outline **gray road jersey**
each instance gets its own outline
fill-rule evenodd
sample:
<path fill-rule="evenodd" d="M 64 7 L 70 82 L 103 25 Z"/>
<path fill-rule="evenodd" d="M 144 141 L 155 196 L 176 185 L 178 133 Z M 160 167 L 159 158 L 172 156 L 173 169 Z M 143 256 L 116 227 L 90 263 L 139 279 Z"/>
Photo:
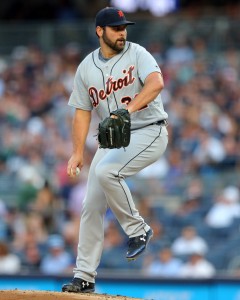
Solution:
<path fill-rule="evenodd" d="M 122 52 L 105 62 L 99 59 L 99 48 L 91 53 L 80 63 L 75 76 L 73 90 L 69 100 L 69 105 L 78 108 L 85 110 L 90 110 L 95 109 L 101 120 L 108 116 L 110 112 L 119 108 L 125 108 L 128 103 L 141 91 L 144 82 L 147 76 L 153 72 L 161 72 L 157 63 L 153 57 L 146 49 L 139 45 L 131 42 L 126 42 L 125 48 Z M 135 129 L 159 120 L 166 119 L 168 116 L 163 107 L 161 97 L 161 93 L 155 99 L 144 108 L 131 114 L 132 128 Z"/>

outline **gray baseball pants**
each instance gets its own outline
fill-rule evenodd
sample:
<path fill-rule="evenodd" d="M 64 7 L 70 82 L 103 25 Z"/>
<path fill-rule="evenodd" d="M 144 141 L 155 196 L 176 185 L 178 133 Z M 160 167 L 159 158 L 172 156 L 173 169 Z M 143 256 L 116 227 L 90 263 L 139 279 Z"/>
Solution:
<path fill-rule="evenodd" d="M 166 149 L 168 141 L 168 134 L 165 126 L 155 125 L 151 125 L 131 132 L 131 141 L 129 146 L 125 149 L 98 149 L 92 161 L 89 172 L 86 195 L 83 204 L 81 219 L 80 223 L 79 240 L 76 264 L 76 268 L 74 268 L 74 277 L 78 277 L 90 282 L 95 282 L 96 270 L 100 262 L 103 248 L 104 236 L 104 218 L 107 208 L 110 207 L 124 231 L 130 237 L 138 236 L 145 233 L 149 228 L 140 215 L 135 205 L 129 189 L 124 180 L 127 177 L 134 175 L 141 170 L 159 159 Z"/>

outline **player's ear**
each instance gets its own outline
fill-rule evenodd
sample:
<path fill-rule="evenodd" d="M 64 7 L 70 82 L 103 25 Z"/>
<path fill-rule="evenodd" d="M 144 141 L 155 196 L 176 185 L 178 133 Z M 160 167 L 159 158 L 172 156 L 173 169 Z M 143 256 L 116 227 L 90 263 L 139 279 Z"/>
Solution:
<path fill-rule="evenodd" d="M 96 29 L 96 35 L 99 37 L 101 37 L 103 32 L 103 27 L 97 26 Z"/>

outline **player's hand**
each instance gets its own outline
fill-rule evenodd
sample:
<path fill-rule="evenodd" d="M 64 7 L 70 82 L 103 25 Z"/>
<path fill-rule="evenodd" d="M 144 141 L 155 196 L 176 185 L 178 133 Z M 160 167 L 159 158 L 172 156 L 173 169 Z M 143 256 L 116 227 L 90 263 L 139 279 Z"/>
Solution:
<path fill-rule="evenodd" d="M 77 175 L 76 169 L 77 167 L 81 170 L 83 166 L 83 155 L 79 155 L 73 154 L 69 160 L 68 162 L 67 171 L 68 176 L 72 177 Z"/>

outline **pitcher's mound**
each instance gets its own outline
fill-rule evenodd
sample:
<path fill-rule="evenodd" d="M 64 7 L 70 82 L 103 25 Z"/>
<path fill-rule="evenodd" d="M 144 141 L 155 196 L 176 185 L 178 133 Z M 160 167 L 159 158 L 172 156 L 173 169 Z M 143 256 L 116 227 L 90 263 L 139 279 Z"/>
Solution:
<path fill-rule="evenodd" d="M 51 292 L 45 291 L 31 291 L 11 290 L 4 290 L 0 291 L 0 300 L 78 300 L 131 300 L 137 300 L 137 298 L 131 298 L 123 296 L 114 296 L 102 294 L 90 293 L 92 294 L 81 293 L 77 294 L 71 293 Z"/>

